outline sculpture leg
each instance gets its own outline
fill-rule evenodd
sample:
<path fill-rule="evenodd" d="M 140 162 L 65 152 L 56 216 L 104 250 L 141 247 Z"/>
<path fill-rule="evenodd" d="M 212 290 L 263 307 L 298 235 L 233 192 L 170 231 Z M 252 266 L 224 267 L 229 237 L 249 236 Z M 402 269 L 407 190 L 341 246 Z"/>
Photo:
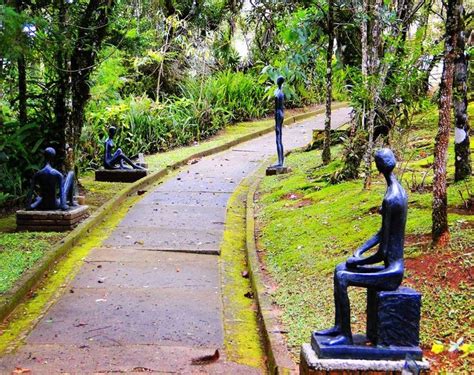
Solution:
<path fill-rule="evenodd" d="M 335 277 L 335 296 L 337 296 L 337 302 L 338 307 L 336 311 L 336 317 L 337 323 L 340 328 L 340 334 L 334 339 L 328 342 L 329 345 L 352 344 L 352 334 L 350 322 L 350 303 L 348 295 L 348 282 L 342 273 L 345 271 L 338 271 L 336 268 Z"/>
<path fill-rule="evenodd" d="M 283 166 L 284 160 L 284 154 L 282 140 L 282 124 L 277 124 L 276 129 L 276 140 L 278 159 L 278 164 L 279 166 Z"/>
<path fill-rule="evenodd" d="M 345 262 L 344 262 L 335 267 L 333 280 L 334 284 L 334 294 L 335 316 L 335 322 L 334 326 L 328 329 L 323 330 L 314 332 L 317 336 L 336 336 L 341 334 L 341 311 L 340 304 L 339 289 L 337 286 L 337 273 L 342 270 L 346 269 Z"/>
<path fill-rule="evenodd" d="M 143 169 L 142 167 L 138 166 L 131 161 L 128 157 L 122 154 L 121 157 L 121 164 L 123 160 L 124 161 L 132 167 L 132 168 L 137 169 Z"/>
<path fill-rule="evenodd" d="M 350 304 L 348 296 L 348 286 L 355 286 L 367 288 L 375 288 L 383 290 L 395 290 L 401 283 L 403 276 L 403 271 L 392 269 L 385 269 L 378 271 L 380 267 L 374 267 L 375 272 L 371 272 L 370 268 L 365 268 L 361 267 L 360 272 L 350 272 L 345 266 L 336 271 L 335 286 L 337 289 L 337 296 L 339 303 L 339 319 L 341 330 L 341 334 L 335 338 L 327 342 L 328 345 L 341 345 L 353 343 L 350 322 Z"/>
<path fill-rule="evenodd" d="M 121 169 L 125 169 L 125 167 L 123 163 L 123 156 L 124 156 L 122 151 L 119 147 L 119 149 L 117 149 L 113 156 L 114 160 L 118 161 L 120 168 Z"/>
<path fill-rule="evenodd" d="M 64 192 L 66 200 L 69 206 L 76 206 L 78 205 L 74 202 L 75 184 L 75 176 L 73 171 L 69 171 L 64 181 Z"/>

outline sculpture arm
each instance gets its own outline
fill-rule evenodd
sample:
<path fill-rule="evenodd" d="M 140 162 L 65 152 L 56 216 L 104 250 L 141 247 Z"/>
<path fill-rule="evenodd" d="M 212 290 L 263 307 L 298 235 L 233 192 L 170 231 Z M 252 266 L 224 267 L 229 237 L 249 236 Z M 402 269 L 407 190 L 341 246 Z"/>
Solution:
<path fill-rule="evenodd" d="M 384 260 L 384 255 L 387 249 L 387 247 L 391 222 L 390 224 L 391 211 L 389 206 L 385 206 L 383 210 L 382 222 L 382 226 L 378 233 L 363 245 L 355 252 L 354 256 L 348 259 L 346 263 L 348 267 L 352 267 L 352 268 L 363 265 L 368 265 L 378 263 Z M 379 243 L 380 243 L 379 250 L 378 248 L 377 252 L 365 258 L 360 256 L 364 252 Z"/>
<path fill-rule="evenodd" d="M 62 210 L 66 210 L 70 207 L 67 205 L 67 201 L 66 192 L 64 188 L 64 177 L 59 173 L 58 173 L 57 177 L 59 181 L 59 191 L 60 203 L 60 207 Z"/>
<path fill-rule="evenodd" d="M 382 229 L 380 229 L 377 233 L 368 240 L 354 252 L 354 257 L 359 257 L 364 253 L 375 246 L 376 245 L 380 243 Z"/>
<path fill-rule="evenodd" d="M 36 174 L 34 174 L 31 180 L 30 188 L 29 189 L 26 198 L 26 208 L 27 210 L 31 210 L 32 209 L 33 197 L 34 191 L 36 184 Z"/>

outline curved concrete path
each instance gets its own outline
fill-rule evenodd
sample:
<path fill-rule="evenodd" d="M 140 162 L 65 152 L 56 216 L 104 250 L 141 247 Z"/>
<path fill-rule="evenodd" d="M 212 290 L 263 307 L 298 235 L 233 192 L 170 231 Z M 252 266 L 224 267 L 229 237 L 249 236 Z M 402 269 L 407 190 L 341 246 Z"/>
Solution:
<path fill-rule="evenodd" d="M 149 370 L 167 373 L 192 373 L 253 374 L 261 371 L 227 361 L 224 349 L 223 312 L 218 257 L 220 243 L 223 235 L 227 201 L 242 179 L 257 169 L 264 160 L 275 154 L 274 134 L 270 134 L 242 144 L 224 152 L 201 159 L 196 163 L 183 168 L 177 175 L 167 180 L 133 207 L 100 249 L 93 249 L 76 278 L 65 288 L 65 292 L 26 338 L 26 344 L 16 352 L 0 359 L 0 372 L 8 373 L 17 366 L 31 369 L 35 373 L 76 373 L 137 372 Z M 312 129 L 324 127 L 324 114 L 284 129 L 284 145 L 286 150 L 303 146 L 311 140 Z M 193 358 L 214 353 L 218 347 L 222 357 L 215 363 L 205 366 L 193 366 L 191 362 Z M 349 108 L 333 111 L 332 127 L 337 128 L 349 120 Z"/>

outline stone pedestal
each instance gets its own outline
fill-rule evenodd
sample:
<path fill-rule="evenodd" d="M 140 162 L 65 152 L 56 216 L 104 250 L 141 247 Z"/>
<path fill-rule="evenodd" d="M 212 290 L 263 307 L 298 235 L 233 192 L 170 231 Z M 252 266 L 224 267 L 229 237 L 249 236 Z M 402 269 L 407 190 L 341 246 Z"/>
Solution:
<path fill-rule="evenodd" d="M 129 183 L 134 182 L 146 176 L 147 176 L 147 170 L 133 169 L 114 169 L 110 170 L 104 169 L 99 170 L 95 171 L 95 181 L 112 182 L 120 182 Z"/>
<path fill-rule="evenodd" d="M 311 346 L 319 358 L 324 359 L 353 359 L 376 360 L 402 360 L 408 357 L 417 360 L 422 360 L 422 350 L 417 346 L 388 346 L 374 345 L 363 335 L 354 335 L 353 338 L 354 343 L 351 345 L 327 345 L 324 343 L 333 338 L 328 336 L 318 336 L 313 333 L 311 339 Z"/>
<path fill-rule="evenodd" d="M 88 206 L 76 206 L 78 207 L 73 207 L 66 211 L 58 210 L 45 211 L 37 210 L 30 210 L 32 211 L 23 210 L 17 211 L 16 216 L 17 230 L 22 231 L 26 230 L 31 231 L 54 231 L 58 232 L 71 230 L 75 227 L 84 219 L 88 217 Z"/>
<path fill-rule="evenodd" d="M 266 169 L 266 175 L 269 176 L 274 175 L 285 174 L 291 172 L 291 168 L 284 166 L 280 167 L 276 166 L 271 166 Z"/>
<path fill-rule="evenodd" d="M 303 344 L 301 349 L 300 360 L 300 375 L 329 375 L 342 374 L 346 375 L 353 374 L 361 375 L 365 374 L 369 375 L 394 374 L 412 374 L 416 373 L 423 374 L 429 374 L 429 365 L 427 361 L 417 361 L 412 359 L 390 360 L 371 360 L 349 359 L 321 359 L 312 348 L 310 344 Z"/>

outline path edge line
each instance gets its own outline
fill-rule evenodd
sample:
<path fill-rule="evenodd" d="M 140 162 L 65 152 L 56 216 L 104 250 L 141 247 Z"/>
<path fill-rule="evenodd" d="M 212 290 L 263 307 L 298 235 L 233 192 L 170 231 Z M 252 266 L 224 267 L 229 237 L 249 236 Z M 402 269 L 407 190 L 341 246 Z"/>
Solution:
<path fill-rule="evenodd" d="M 81 240 L 86 236 L 95 225 L 104 220 L 116 206 L 122 204 L 128 197 L 149 186 L 163 178 L 171 171 L 184 165 L 193 159 L 207 156 L 224 151 L 239 144 L 259 137 L 273 131 L 275 125 L 271 124 L 266 128 L 243 136 L 223 144 L 195 153 L 173 163 L 131 184 L 123 189 L 116 195 L 91 214 L 87 219 L 74 229 L 63 239 L 50 250 L 39 263 L 27 270 L 10 291 L 0 295 L 0 322 L 4 322 L 17 307 L 37 285 L 49 270 L 69 251 Z M 288 126 L 325 112 L 325 108 L 321 108 L 314 111 L 294 115 L 285 119 L 284 124 Z M 347 103 L 337 103 L 332 106 L 334 110 L 346 107 Z"/>
<path fill-rule="evenodd" d="M 246 248 L 250 280 L 256 301 L 257 308 L 261 323 L 264 345 L 268 361 L 267 365 L 270 374 L 298 374 L 296 363 L 291 359 L 284 337 L 281 333 L 281 328 L 276 311 L 272 307 L 272 302 L 270 296 L 265 287 L 263 274 L 260 268 L 260 263 L 258 259 L 255 237 L 255 205 L 254 200 L 256 191 L 264 177 L 266 166 L 269 162 L 264 162 L 262 167 L 249 179 L 249 187 L 247 192 L 246 207 Z"/>

